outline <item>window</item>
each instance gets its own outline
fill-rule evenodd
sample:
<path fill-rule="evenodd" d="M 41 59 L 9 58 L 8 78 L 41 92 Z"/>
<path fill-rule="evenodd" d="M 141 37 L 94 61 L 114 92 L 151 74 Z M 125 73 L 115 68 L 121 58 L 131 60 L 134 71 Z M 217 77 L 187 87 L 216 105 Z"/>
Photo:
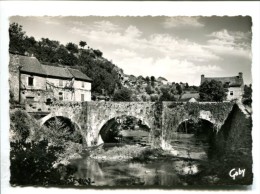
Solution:
<path fill-rule="evenodd" d="M 63 80 L 59 80 L 59 86 L 63 86 Z"/>
<path fill-rule="evenodd" d="M 61 92 L 59 92 L 59 100 L 63 100 L 63 93 Z"/>
<path fill-rule="evenodd" d="M 82 82 L 82 85 L 81 85 L 83 89 L 85 87 L 84 84 L 83 80 Z"/>
<path fill-rule="evenodd" d="M 29 78 L 28 76 L 28 86 L 33 86 L 34 84 L 34 79 L 31 75 Z"/>
<path fill-rule="evenodd" d="M 81 94 L 81 101 L 84 101 L 84 94 Z"/>
<path fill-rule="evenodd" d="M 230 91 L 230 95 L 233 96 L 233 91 Z"/>
<path fill-rule="evenodd" d="M 29 102 L 33 102 L 34 101 L 34 97 L 28 96 L 26 96 L 26 101 Z"/>
<path fill-rule="evenodd" d="M 46 103 L 48 105 L 52 104 L 52 102 L 51 98 L 47 98 Z"/>
<path fill-rule="evenodd" d="M 64 92 L 64 100 L 68 100 L 68 92 Z"/>

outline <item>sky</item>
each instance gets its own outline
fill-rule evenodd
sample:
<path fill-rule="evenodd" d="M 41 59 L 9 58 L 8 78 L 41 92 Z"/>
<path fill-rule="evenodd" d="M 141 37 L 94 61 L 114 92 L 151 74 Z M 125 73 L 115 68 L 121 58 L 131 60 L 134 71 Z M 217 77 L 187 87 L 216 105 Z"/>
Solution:
<path fill-rule="evenodd" d="M 203 74 L 207 77 L 218 77 L 235 76 L 242 71 L 245 84 L 249 84 L 252 82 L 251 71 L 251 41 L 252 37 L 251 26 L 252 25 L 251 18 L 247 16 L 221 17 L 216 16 L 208 17 L 195 17 L 178 16 L 174 17 L 160 16 L 153 17 L 149 16 L 143 17 L 118 17 L 120 16 L 108 17 L 91 16 L 83 17 L 31 17 L 24 17 L 16 16 L 10 18 L 10 22 L 16 22 L 23 26 L 23 29 L 28 36 L 32 36 L 39 40 L 42 38 L 48 38 L 52 40 L 56 40 L 65 45 L 69 42 L 79 44 L 79 41 L 86 41 L 88 46 L 94 49 L 98 49 L 103 52 L 103 56 L 119 67 L 123 69 L 125 74 L 148 76 L 163 77 L 172 82 L 187 82 L 191 85 L 199 85 L 201 74 Z"/>

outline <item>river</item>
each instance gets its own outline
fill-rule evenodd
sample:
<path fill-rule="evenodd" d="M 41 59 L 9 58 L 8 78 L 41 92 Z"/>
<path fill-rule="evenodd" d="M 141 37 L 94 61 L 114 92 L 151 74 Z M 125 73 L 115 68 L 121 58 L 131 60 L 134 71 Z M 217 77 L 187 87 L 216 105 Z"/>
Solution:
<path fill-rule="evenodd" d="M 98 186 L 132 186 L 136 185 L 153 186 L 159 185 L 162 186 L 168 186 L 181 185 L 185 184 L 179 177 L 179 175 L 188 174 L 193 174 L 198 172 L 197 162 L 188 162 L 180 159 L 172 158 L 168 158 L 164 160 L 155 160 L 144 162 L 123 161 L 117 162 L 99 162 L 96 160 L 83 155 L 83 158 L 71 161 L 71 165 L 75 166 L 77 170 L 74 175 L 76 179 L 86 179 L 91 180 L 91 185 Z"/>

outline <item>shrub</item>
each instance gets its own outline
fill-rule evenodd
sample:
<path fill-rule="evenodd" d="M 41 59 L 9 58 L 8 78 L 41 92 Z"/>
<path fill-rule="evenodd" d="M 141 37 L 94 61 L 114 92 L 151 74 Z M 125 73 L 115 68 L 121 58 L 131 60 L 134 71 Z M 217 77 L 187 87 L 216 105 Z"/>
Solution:
<path fill-rule="evenodd" d="M 132 101 L 132 94 L 131 90 L 130 90 L 126 88 L 123 88 L 115 92 L 113 99 L 115 101 Z"/>
<path fill-rule="evenodd" d="M 40 138 L 40 134 L 35 131 L 41 127 L 37 124 L 37 121 L 33 118 L 26 112 L 22 110 L 18 109 L 13 109 L 15 110 L 10 111 L 10 141 L 13 142 L 18 142 L 23 141 L 21 142 L 30 141 L 34 141 L 39 139 Z"/>

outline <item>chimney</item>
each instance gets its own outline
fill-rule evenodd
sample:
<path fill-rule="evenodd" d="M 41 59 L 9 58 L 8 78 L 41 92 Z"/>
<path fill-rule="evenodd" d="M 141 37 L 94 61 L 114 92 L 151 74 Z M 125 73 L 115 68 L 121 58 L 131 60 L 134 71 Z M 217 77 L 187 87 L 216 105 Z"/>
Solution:
<path fill-rule="evenodd" d="M 241 72 L 239 72 L 239 78 L 242 79 L 243 79 L 243 73 Z"/>
<path fill-rule="evenodd" d="M 203 83 L 205 78 L 204 74 L 202 74 L 201 77 L 201 85 Z"/>

